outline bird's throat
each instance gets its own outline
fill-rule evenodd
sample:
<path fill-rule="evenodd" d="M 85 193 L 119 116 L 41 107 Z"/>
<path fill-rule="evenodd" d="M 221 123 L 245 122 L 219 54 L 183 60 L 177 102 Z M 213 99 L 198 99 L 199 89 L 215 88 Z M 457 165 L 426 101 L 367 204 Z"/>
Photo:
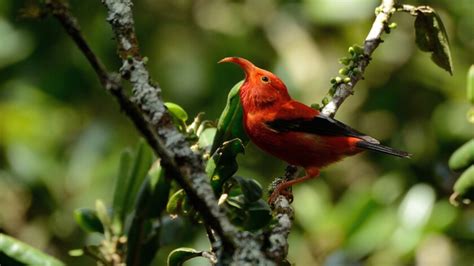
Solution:
<path fill-rule="evenodd" d="M 243 86 L 240 92 L 240 97 L 242 105 L 246 112 L 266 109 L 275 106 L 281 100 L 278 94 L 270 93 L 257 90 Z"/>

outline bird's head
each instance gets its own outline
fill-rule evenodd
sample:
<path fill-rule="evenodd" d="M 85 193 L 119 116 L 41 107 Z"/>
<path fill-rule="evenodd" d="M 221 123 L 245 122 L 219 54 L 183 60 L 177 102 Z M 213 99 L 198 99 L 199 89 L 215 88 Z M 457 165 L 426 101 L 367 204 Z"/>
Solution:
<path fill-rule="evenodd" d="M 290 100 L 290 96 L 284 83 L 274 74 L 266 70 L 257 67 L 249 61 L 243 58 L 237 57 L 227 57 L 218 62 L 220 63 L 231 62 L 240 66 L 245 71 L 245 81 L 241 88 L 241 99 L 244 105 L 248 102 L 254 105 L 258 105 L 267 106 L 282 101 Z"/>

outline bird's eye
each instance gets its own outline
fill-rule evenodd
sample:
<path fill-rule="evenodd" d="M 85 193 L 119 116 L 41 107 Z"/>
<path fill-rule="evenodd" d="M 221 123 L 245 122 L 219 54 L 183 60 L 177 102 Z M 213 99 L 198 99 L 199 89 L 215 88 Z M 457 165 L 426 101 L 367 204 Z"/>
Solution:
<path fill-rule="evenodd" d="M 270 80 L 269 79 L 267 76 L 262 76 L 261 79 L 261 81 L 265 83 L 269 83 Z"/>

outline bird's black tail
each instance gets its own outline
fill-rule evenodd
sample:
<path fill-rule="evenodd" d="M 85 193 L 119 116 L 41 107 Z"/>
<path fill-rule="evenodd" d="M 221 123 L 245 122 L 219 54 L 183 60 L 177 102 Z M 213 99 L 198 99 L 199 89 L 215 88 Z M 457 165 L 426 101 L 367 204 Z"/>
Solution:
<path fill-rule="evenodd" d="M 360 141 L 355 145 L 360 148 L 374 151 L 391 155 L 403 158 L 410 158 L 411 154 L 407 152 L 394 149 L 390 147 L 375 143 L 373 143 L 365 141 Z"/>

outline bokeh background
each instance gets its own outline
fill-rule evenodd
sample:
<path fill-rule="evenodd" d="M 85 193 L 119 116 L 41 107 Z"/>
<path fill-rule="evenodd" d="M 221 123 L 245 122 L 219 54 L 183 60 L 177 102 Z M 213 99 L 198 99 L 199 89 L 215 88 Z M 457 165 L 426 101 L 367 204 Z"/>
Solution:
<path fill-rule="evenodd" d="M 465 120 L 469 107 L 465 95 L 467 69 L 474 61 L 474 1 L 419 0 L 402 3 L 433 6 L 439 13 L 449 34 L 455 74 L 450 75 L 432 63 L 429 54 L 421 52 L 415 47 L 413 17 L 407 14 L 396 14 L 392 20 L 399 25 L 376 51 L 363 81 L 357 85 L 355 95 L 348 99 L 337 114 L 337 118 L 387 144 L 414 153 L 410 161 L 368 153 L 347 159 L 323 171 L 319 179 L 294 187 L 296 222 L 290 237 L 289 260 L 298 265 L 472 265 L 474 261 L 474 208 L 470 207 L 455 208 L 447 202 L 458 173 L 451 172 L 447 166 L 448 157 L 459 146 L 474 136 L 474 127 Z M 72 213 L 77 207 L 93 207 L 97 198 L 110 202 L 121 150 L 136 145 L 139 136 L 112 98 L 101 88 L 91 68 L 54 19 L 24 20 L 19 10 L 29 1 L 1 0 L 0 5 L 0 230 L 58 257 L 70 265 L 94 265 L 92 259 L 68 257 L 68 250 L 99 241 L 98 235 L 85 235 L 75 224 Z M 136 25 L 143 55 L 149 58 L 148 66 L 154 78 L 163 87 L 163 99 L 181 104 L 192 116 L 203 110 L 208 119 L 215 120 L 224 106 L 227 91 L 244 76 L 236 66 L 215 64 L 223 57 L 234 55 L 245 57 L 262 67 L 277 73 L 286 83 L 295 98 L 308 104 L 320 102 L 330 87 L 329 79 L 339 70 L 338 59 L 346 55 L 348 46 L 363 41 L 372 23 L 378 0 L 233 0 L 134 0 Z M 71 5 L 91 46 L 112 71 L 119 67 L 113 35 L 105 19 L 105 10 L 99 1 L 71 0 Z M 172 222 L 163 238 L 164 247 L 155 259 L 156 265 L 162 265 L 169 251 L 183 245 L 203 249 L 209 248 L 202 227 L 177 218 Z M 285 164 L 265 155 L 250 144 L 245 155 L 240 157 L 239 175 L 256 178 L 266 187 L 272 178 L 283 173 Z M 197 259 L 186 265 L 203 265 L 206 261 Z"/>

